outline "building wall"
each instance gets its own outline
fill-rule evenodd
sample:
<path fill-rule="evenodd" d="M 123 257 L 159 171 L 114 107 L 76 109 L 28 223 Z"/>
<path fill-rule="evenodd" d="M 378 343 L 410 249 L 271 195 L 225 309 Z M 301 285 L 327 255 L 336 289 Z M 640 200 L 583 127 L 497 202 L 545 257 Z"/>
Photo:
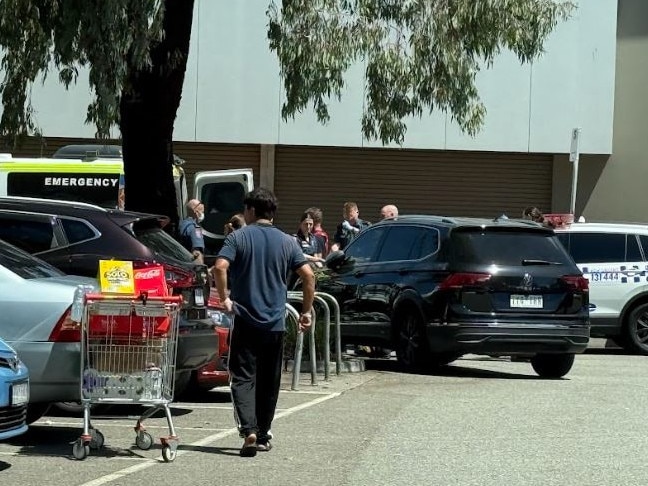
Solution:
<path fill-rule="evenodd" d="M 648 91 L 647 87 L 648 71 L 648 3 L 644 0 L 619 0 L 618 15 L 615 101 L 613 139 L 613 148 L 611 157 L 582 157 L 579 166 L 579 172 L 576 214 L 593 221 L 627 221 L 648 222 L 648 190 L 646 184 L 648 177 L 648 137 L 645 130 L 648 125 Z M 570 189 L 560 186 L 571 177 L 571 165 L 564 156 L 556 158 L 554 165 L 554 204 L 556 211 L 568 210 Z"/>
<path fill-rule="evenodd" d="M 449 115 L 437 112 L 419 119 L 409 120 L 404 148 L 483 151 L 561 153 L 568 152 L 570 130 L 577 125 L 583 128 L 582 153 L 606 154 L 611 152 L 615 54 L 615 24 L 617 0 L 577 0 L 578 8 L 570 20 L 557 26 L 546 45 L 546 53 L 532 65 L 521 66 L 512 53 L 504 52 L 497 58 L 492 69 L 481 71 L 476 81 L 488 112 L 485 127 L 474 139 L 462 134 Z M 266 11 L 269 0 L 252 0 L 232 2 L 196 0 L 195 14 L 190 55 L 182 101 L 175 128 L 175 139 L 179 141 L 365 147 L 377 147 L 379 143 L 363 140 L 360 127 L 363 104 L 364 71 L 361 63 L 350 70 L 342 102 L 331 102 L 331 122 L 325 126 L 319 125 L 310 109 L 288 122 L 281 121 L 280 110 L 283 96 L 276 57 L 268 48 Z M 52 72 L 43 85 L 35 85 L 32 99 L 41 129 L 46 136 L 67 137 L 93 137 L 95 128 L 84 124 L 87 105 L 90 100 L 86 72 L 81 71 L 77 86 L 67 93 L 58 83 L 56 74 Z"/>

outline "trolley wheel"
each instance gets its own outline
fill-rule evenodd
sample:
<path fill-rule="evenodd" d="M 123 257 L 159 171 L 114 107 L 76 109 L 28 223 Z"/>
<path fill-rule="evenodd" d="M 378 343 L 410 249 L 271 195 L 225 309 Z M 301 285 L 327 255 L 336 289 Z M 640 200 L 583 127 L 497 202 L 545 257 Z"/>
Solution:
<path fill-rule="evenodd" d="M 83 460 L 89 455 L 90 451 L 90 447 L 80 438 L 74 442 L 73 446 L 72 453 L 75 459 L 79 460 Z"/>
<path fill-rule="evenodd" d="M 152 435 L 145 431 L 139 431 L 136 436 L 135 442 L 137 447 L 142 450 L 148 450 L 152 447 L 153 441 Z"/>
<path fill-rule="evenodd" d="M 177 451 L 176 447 L 172 447 L 172 446 L 168 444 L 163 446 L 162 451 L 162 456 L 165 462 L 172 462 L 176 459 Z"/>
<path fill-rule="evenodd" d="M 90 429 L 90 434 L 92 438 L 89 445 L 90 449 L 100 449 L 104 446 L 105 440 L 104 434 L 97 429 Z"/>

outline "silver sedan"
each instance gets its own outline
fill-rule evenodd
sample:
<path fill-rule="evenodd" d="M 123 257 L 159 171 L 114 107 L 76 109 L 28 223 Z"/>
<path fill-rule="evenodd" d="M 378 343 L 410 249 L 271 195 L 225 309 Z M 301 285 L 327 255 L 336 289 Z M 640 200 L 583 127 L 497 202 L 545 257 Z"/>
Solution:
<path fill-rule="evenodd" d="M 80 392 L 80 330 L 78 324 L 71 320 L 71 308 L 76 287 L 81 284 L 91 285 L 96 289 L 98 284 L 94 279 L 66 275 L 50 265 L 7 243 L 0 240 L 0 336 L 13 347 L 30 371 L 30 402 L 28 410 L 28 421 L 34 421 L 41 417 L 52 402 L 78 400 Z"/>

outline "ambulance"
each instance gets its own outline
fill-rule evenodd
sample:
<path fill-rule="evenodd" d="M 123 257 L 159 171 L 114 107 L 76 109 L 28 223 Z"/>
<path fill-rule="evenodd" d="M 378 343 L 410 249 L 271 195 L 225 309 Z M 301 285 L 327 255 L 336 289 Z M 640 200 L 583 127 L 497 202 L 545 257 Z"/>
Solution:
<path fill-rule="evenodd" d="M 61 148 L 50 158 L 15 158 L 10 154 L 0 154 L 0 196 L 22 196 L 83 202 L 114 209 L 123 209 L 125 196 L 124 189 L 124 173 L 121 145 L 69 145 Z M 232 215 L 242 211 L 245 194 L 253 189 L 253 169 L 228 169 L 224 170 L 197 172 L 194 177 L 194 191 L 191 197 L 201 200 L 205 206 L 205 218 L 202 224 L 207 254 L 213 254 L 218 251 L 224 238 L 224 226 Z M 185 217 L 185 203 L 189 198 L 183 160 L 174 155 L 173 176 L 180 219 Z"/>

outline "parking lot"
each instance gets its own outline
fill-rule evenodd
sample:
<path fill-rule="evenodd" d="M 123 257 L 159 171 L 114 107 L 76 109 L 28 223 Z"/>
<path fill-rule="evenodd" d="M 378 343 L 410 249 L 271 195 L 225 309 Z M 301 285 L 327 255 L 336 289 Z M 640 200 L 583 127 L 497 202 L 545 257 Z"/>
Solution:
<path fill-rule="evenodd" d="M 544 484 L 607 484 L 642 485 L 648 481 L 648 471 L 640 464 L 645 434 L 639 419 L 646 399 L 644 381 L 648 360 L 606 348 L 598 341 L 593 349 L 578 358 L 572 372 L 563 380 L 540 380 L 527 362 L 467 355 L 438 375 L 400 374 L 394 360 L 369 360 L 367 372 L 343 374 L 311 387 L 308 374 L 303 374 L 298 392 L 289 390 L 290 375 L 285 374 L 275 424 L 276 448 L 251 460 L 237 457 L 241 442 L 234 426 L 229 390 L 216 388 L 201 400 L 174 403 L 173 413 L 181 444 L 176 462 L 163 464 L 158 443 L 148 452 L 135 448 L 133 426 L 141 409 L 130 405 L 98 410 L 93 424 L 106 435 L 106 446 L 81 462 L 72 458 L 70 445 L 80 434 L 81 418 L 61 415 L 43 417 L 25 435 L 0 444 L 0 475 L 4 484 L 35 485 L 50 482 L 73 485 L 186 483 L 190 484 L 261 484 L 259 478 L 265 475 L 264 484 L 281 485 L 291 482 L 322 485 L 405 484 Z M 147 428 L 156 438 L 167 433 L 164 418 L 150 419 Z"/>

